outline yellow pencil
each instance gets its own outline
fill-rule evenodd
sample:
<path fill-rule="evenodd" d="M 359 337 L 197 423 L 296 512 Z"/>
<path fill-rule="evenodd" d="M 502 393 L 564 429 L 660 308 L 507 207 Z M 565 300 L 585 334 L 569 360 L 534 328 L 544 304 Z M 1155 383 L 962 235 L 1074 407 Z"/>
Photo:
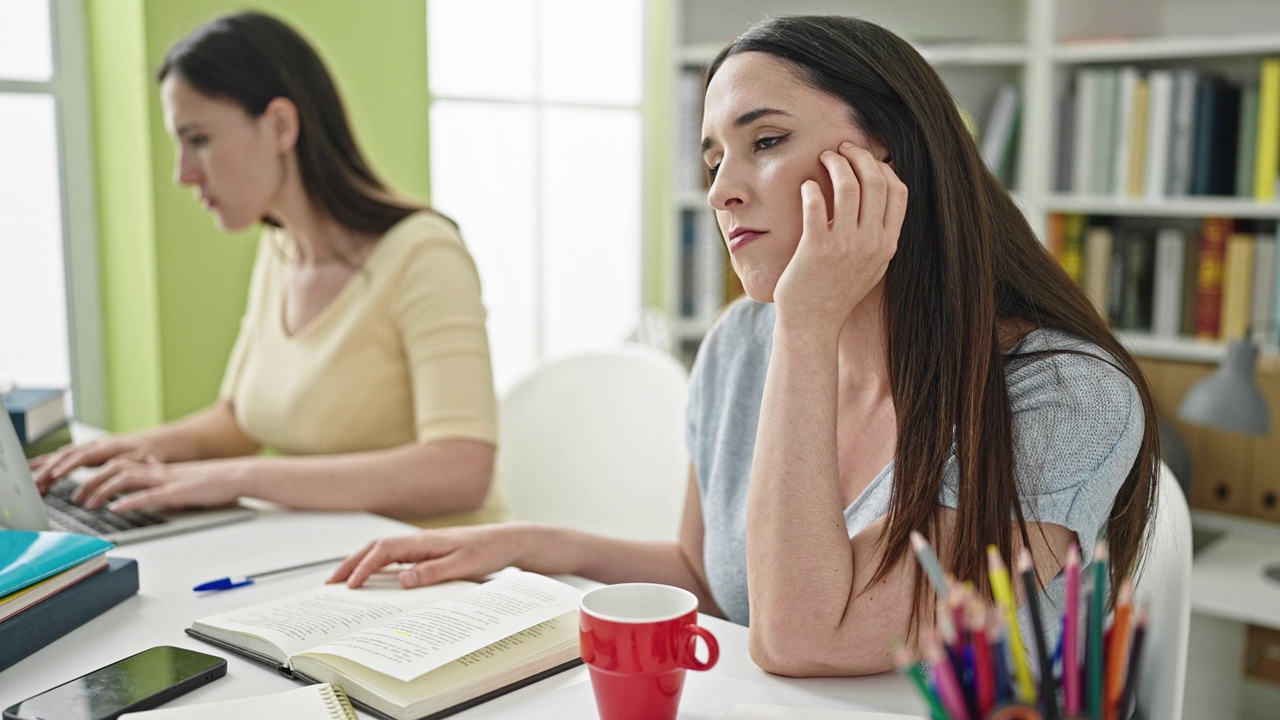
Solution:
<path fill-rule="evenodd" d="M 997 603 L 1002 603 L 1007 610 L 1009 623 L 1010 651 L 1013 656 L 1019 699 L 1026 703 L 1034 703 L 1037 698 L 1036 688 L 1032 677 L 1019 627 L 1011 582 L 1007 569 L 995 545 L 989 545 L 987 550 L 988 554 L 988 572 L 993 595 Z"/>

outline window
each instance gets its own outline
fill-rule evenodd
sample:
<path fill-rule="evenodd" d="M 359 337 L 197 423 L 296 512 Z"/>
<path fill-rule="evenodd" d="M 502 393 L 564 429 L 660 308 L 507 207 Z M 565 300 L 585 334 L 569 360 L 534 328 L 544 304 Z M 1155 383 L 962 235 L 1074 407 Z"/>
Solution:
<path fill-rule="evenodd" d="M 642 98 L 643 22 L 641 0 L 429 0 L 428 39 L 431 104 L 431 172 L 433 205 L 458 223 L 480 271 L 499 391 L 543 362 L 581 350 L 622 340 L 635 327 L 641 306 Z"/>
<path fill-rule="evenodd" d="M 96 256 L 92 226 L 92 197 L 83 30 L 79 3 L 68 0 L 0 0 L 0 375 L 26 386 L 54 386 L 74 389 L 79 418 L 99 424 L 104 419 L 97 314 Z"/>

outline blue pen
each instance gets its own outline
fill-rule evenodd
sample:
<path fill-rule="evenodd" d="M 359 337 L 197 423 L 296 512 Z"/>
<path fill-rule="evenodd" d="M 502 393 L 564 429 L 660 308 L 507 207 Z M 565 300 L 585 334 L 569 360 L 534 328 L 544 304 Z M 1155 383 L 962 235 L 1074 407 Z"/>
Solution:
<path fill-rule="evenodd" d="M 197 592 L 226 590 L 253 584 L 257 578 L 299 570 L 337 562 L 343 560 L 347 556 L 341 556 L 334 558 L 326 559 L 289 567 L 266 571 L 240 577 L 226 577 L 203 583 L 194 587 L 193 591 Z"/>

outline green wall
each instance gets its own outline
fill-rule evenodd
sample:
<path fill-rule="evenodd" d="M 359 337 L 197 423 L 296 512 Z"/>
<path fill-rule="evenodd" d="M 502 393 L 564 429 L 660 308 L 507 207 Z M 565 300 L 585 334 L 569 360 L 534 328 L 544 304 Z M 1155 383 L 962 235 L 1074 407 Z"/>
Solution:
<path fill-rule="evenodd" d="M 197 26 L 221 14 L 254 8 L 277 15 L 311 39 L 334 74 L 361 145 L 373 165 L 394 188 L 425 200 L 429 193 L 426 10 L 424 0 L 379 0 L 374 4 L 342 0 L 86 0 L 94 117 L 109 429 L 129 431 L 185 415 L 213 402 L 242 315 L 257 231 L 230 236 L 217 231 L 212 218 L 195 203 L 192 191 L 173 184 L 174 148 L 164 130 L 158 90 L 151 76 L 172 44 Z"/>

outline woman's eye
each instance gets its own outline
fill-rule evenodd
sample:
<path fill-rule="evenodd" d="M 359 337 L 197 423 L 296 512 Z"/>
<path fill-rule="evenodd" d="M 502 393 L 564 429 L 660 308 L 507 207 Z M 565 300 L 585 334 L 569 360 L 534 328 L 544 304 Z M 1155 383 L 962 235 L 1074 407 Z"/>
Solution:
<path fill-rule="evenodd" d="M 205 146 L 208 142 L 207 136 L 199 135 L 192 135 L 187 142 L 194 148 L 199 148 Z"/>
<path fill-rule="evenodd" d="M 781 135 L 777 136 L 773 136 L 763 137 L 754 142 L 757 150 L 766 150 L 771 148 L 786 139 L 787 135 Z"/>
<path fill-rule="evenodd" d="M 718 172 L 719 166 L 719 162 L 717 164 L 708 168 L 707 174 L 710 181 L 714 181 Z"/>

